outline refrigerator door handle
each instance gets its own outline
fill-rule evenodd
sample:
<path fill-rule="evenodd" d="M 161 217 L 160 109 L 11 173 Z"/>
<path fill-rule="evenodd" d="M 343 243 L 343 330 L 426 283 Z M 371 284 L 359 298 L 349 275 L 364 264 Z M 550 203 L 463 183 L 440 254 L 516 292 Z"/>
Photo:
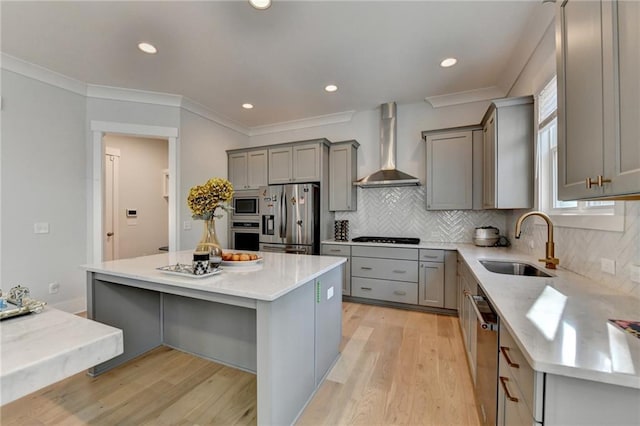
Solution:
<path fill-rule="evenodd" d="M 286 196 L 283 187 L 283 192 L 280 197 L 280 223 L 279 230 L 280 238 L 285 239 L 287 236 L 286 230 L 287 218 L 287 211 Z"/>

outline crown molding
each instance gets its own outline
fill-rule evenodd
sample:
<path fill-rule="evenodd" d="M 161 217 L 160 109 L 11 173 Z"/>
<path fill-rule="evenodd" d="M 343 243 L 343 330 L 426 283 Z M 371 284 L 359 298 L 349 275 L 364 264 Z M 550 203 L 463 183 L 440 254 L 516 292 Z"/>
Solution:
<path fill-rule="evenodd" d="M 87 89 L 87 84 L 83 82 L 53 71 L 43 67 L 12 56 L 0 51 L 0 68 L 16 73 L 52 86 L 57 87 L 86 97 Z"/>
<path fill-rule="evenodd" d="M 111 100 L 144 103 L 163 106 L 176 107 L 181 107 L 181 96 L 172 94 L 134 89 L 123 88 L 108 86 L 89 84 L 87 86 L 87 97 L 91 98 Z"/>
<path fill-rule="evenodd" d="M 242 134 L 246 136 L 250 136 L 250 129 L 232 120 L 219 116 L 206 107 L 186 97 L 182 97 L 181 107 L 186 110 L 197 115 Z"/>
<path fill-rule="evenodd" d="M 333 124 L 337 124 L 351 121 L 353 114 L 357 111 L 346 111 L 343 112 L 319 116 L 296 120 L 260 126 L 251 127 L 249 136 L 255 136 L 282 132 L 301 129 L 321 126 Z"/>
<path fill-rule="evenodd" d="M 488 87 L 466 91 L 428 97 L 424 100 L 428 102 L 435 108 L 437 108 L 467 103 L 491 100 L 505 97 L 506 91 L 499 87 L 495 86 Z"/>

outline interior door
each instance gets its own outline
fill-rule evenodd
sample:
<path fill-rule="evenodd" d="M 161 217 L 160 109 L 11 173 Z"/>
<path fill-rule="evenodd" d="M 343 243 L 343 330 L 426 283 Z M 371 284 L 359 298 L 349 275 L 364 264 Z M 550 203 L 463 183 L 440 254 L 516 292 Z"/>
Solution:
<path fill-rule="evenodd" d="M 119 258 L 119 250 L 118 246 L 119 238 L 117 210 L 118 212 L 118 189 L 119 167 L 119 150 L 107 147 L 105 153 L 105 181 L 104 194 L 103 235 L 103 261 L 115 260 Z"/>

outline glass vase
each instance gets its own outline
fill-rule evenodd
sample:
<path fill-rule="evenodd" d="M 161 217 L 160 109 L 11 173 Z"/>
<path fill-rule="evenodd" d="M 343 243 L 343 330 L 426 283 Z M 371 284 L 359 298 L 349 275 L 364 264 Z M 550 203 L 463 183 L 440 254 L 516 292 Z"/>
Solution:
<path fill-rule="evenodd" d="M 217 237 L 215 226 L 215 218 L 212 218 L 204 220 L 204 227 L 202 237 L 196 248 L 195 252 L 209 252 L 210 268 L 212 270 L 218 267 L 222 260 L 222 255 L 223 251 Z"/>

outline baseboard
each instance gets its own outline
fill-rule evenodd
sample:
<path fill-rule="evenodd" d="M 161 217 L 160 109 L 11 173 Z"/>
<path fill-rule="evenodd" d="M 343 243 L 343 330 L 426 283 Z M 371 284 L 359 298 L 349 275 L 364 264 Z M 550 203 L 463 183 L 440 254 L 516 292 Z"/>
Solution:
<path fill-rule="evenodd" d="M 53 304 L 48 304 L 48 306 L 63 311 L 75 314 L 83 312 L 87 310 L 86 303 L 86 297 L 80 297 L 73 299 L 64 301 Z"/>

